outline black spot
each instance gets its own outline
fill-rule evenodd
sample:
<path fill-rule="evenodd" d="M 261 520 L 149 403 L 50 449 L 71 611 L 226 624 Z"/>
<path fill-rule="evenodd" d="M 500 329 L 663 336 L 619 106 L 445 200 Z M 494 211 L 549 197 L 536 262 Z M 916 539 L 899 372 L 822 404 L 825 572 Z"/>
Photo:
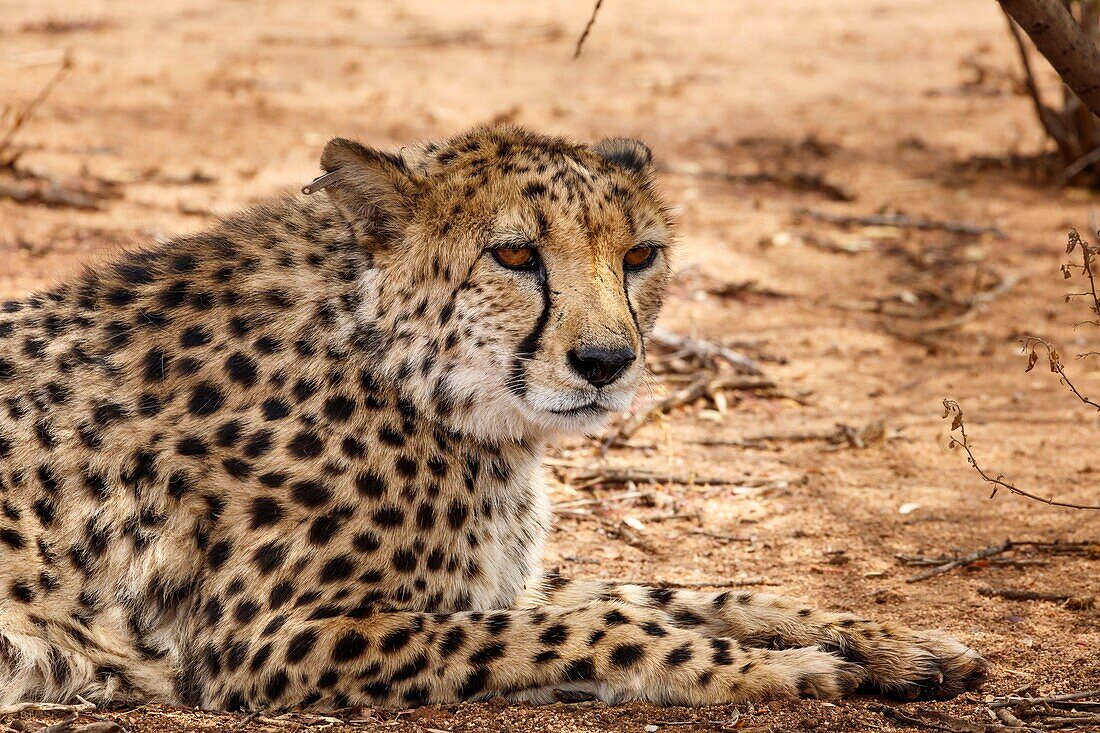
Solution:
<path fill-rule="evenodd" d="M 193 414 L 201 416 L 207 416 L 216 412 L 223 406 L 225 398 L 220 388 L 211 382 L 202 382 L 193 387 L 189 403 L 189 411 Z"/>
<path fill-rule="evenodd" d="M 592 659 L 587 657 L 572 661 L 567 666 L 563 672 L 563 679 L 566 681 L 571 681 L 575 682 L 592 680 L 595 676 L 595 668 Z"/>
<path fill-rule="evenodd" d="M 257 362 L 251 357 L 241 352 L 236 352 L 226 358 L 225 365 L 225 369 L 228 375 L 231 380 L 247 387 L 251 387 L 256 383 L 258 375 L 258 369 Z"/>
<path fill-rule="evenodd" d="M 650 636 L 657 637 L 667 637 L 669 632 L 664 627 L 657 623 L 652 621 L 647 621 L 641 625 L 643 632 Z"/>
<path fill-rule="evenodd" d="M 263 545 L 256 550 L 253 555 L 253 561 L 263 575 L 267 575 L 282 566 L 286 558 L 287 550 L 285 546 L 275 541 L 271 541 Z"/>
<path fill-rule="evenodd" d="M 276 353 L 282 349 L 282 343 L 277 339 L 270 336 L 263 336 L 255 341 L 254 345 L 257 351 L 262 354 L 267 355 Z"/>
<path fill-rule="evenodd" d="M 195 457 L 199 457 L 207 455 L 208 449 L 204 441 L 197 436 L 190 435 L 182 438 L 177 442 L 176 447 L 178 453 L 182 456 Z"/>
<path fill-rule="evenodd" d="M 247 458 L 257 458 L 265 454 L 270 450 L 272 444 L 273 434 L 270 430 L 260 430 L 251 436 L 244 447 L 244 452 Z"/>
<path fill-rule="evenodd" d="M 319 545 L 327 544 L 340 528 L 342 523 L 342 518 L 332 513 L 316 517 L 311 524 L 309 534 L 309 540 L 312 544 Z"/>
<path fill-rule="evenodd" d="M 311 629 L 307 629 L 294 636 L 288 644 L 286 655 L 286 662 L 292 664 L 296 664 L 306 657 L 312 650 L 317 640 L 317 634 L 315 630 Z"/>
<path fill-rule="evenodd" d="M 175 472 L 169 476 L 168 485 L 168 493 L 174 499 L 178 500 L 188 493 L 192 492 L 195 488 L 194 483 L 190 477 L 181 472 Z"/>
<path fill-rule="evenodd" d="M 392 558 L 393 567 L 399 572 L 404 573 L 410 573 L 416 570 L 418 562 L 417 556 L 411 551 L 407 549 L 401 549 L 394 552 Z"/>
<path fill-rule="evenodd" d="M 206 601 L 203 611 L 207 626 L 215 626 L 222 618 L 223 609 L 218 597 L 212 597 Z"/>
<path fill-rule="evenodd" d="M 210 343 L 212 339 L 211 334 L 203 326 L 193 326 L 182 332 L 180 336 L 180 345 L 187 348 L 202 346 Z"/>
<path fill-rule="evenodd" d="M 21 534 L 16 530 L 9 528 L 0 529 L 0 541 L 7 545 L 11 548 L 17 550 L 24 548 L 24 540 Z"/>
<path fill-rule="evenodd" d="M 324 449 L 324 441 L 320 436 L 313 432 L 303 431 L 295 435 L 288 445 L 288 449 L 292 455 L 298 458 L 305 459 L 313 458 L 321 454 Z"/>
<path fill-rule="evenodd" d="M 547 645 L 554 646 L 562 644 L 567 640 L 569 631 L 567 626 L 563 624 L 555 624 L 545 629 L 539 638 L 540 643 Z"/>
<path fill-rule="evenodd" d="M 208 561 L 211 568 L 215 570 L 220 569 L 232 554 L 232 543 L 228 540 L 222 540 L 211 546 L 208 555 Z"/>
<path fill-rule="evenodd" d="M 710 644 L 714 652 L 712 660 L 715 665 L 724 666 L 732 664 L 733 660 L 730 652 L 731 646 L 729 640 L 720 638 L 711 638 Z"/>
<path fill-rule="evenodd" d="M 234 610 L 234 618 L 243 625 L 251 622 L 259 612 L 260 608 L 256 602 L 246 599 L 238 603 Z"/>
<path fill-rule="evenodd" d="M 610 662 L 617 667 L 630 667 L 636 665 L 641 658 L 646 656 L 646 650 L 639 644 L 620 644 L 613 648 L 610 657 Z"/>
<path fill-rule="evenodd" d="M 293 387 L 293 393 L 295 398 L 299 403 L 304 402 L 309 399 L 312 395 L 316 393 L 317 387 L 316 383 L 311 380 L 303 378 L 298 380 Z"/>
<path fill-rule="evenodd" d="M 398 473 L 405 478 L 415 478 L 418 472 L 418 466 L 417 462 L 414 458 L 407 456 L 402 456 L 397 458 L 395 466 Z"/>
<path fill-rule="evenodd" d="M 292 496 L 295 501 L 304 506 L 313 508 L 323 506 L 331 500 L 332 493 L 330 489 L 319 482 L 310 480 L 296 482 L 292 487 Z"/>
<path fill-rule="evenodd" d="M 440 643 L 439 652 L 445 658 L 453 654 L 463 646 L 466 640 L 466 633 L 462 628 L 455 626 L 450 629 L 444 634 Z"/>
<path fill-rule="evenodd" d="M 269 678 L 264 690 L 265 696 L 269 702 L 278 699 L 284 692 L 289 683 L 289 679 L 285 670 L 279 670 Z"/>
<path fill-rule="evenodd" d="M 614 609 L 605 614 L 604 619 L 608 626 L 615 626 L 629 623 L 629 619 L 619 611 Z"/>
<path fill-rule="evenodd" d="M 356 565 L 355 561 L 349 556 L 345 555 L 341 555 L 333 558 L 326 562 L 318 574 L 318 578 L 321 583 L 331 583 L 346 579 L 354 572 Z"/>
<path fill-rule="evenodd" d="M 355 631 L 348 631 L 336 640 L 333 647 L 331 655 L 333 661 L 339 663 L 344 663 L 361 657 L 368 647 L 368 642 L 362 635 Z"/>
<path fill-rule="evenodd" d="M 279 504 L 275 499 L 268 497 L 260 497 L 254 499 L 250 508 L 251 518 L 250 529 L 256 529 L 278 523 L 283 516 L 282 510 Z"/>
<path fill-rule="evenodd" d="M 391 528 L 402 526 L 405 520 L 404 512 L 398 507 L 391 505 L 381 507 L 374 512 L 372 516 L 373 521 L 378 525 L 382 527 Z"/>
<path fill-rule="evenodd" d="M 10 595 L 17 601 L 24 603 L 33 603 L 35 596 L 34 589 L 30 584 L 24 581 L 14 581 L 10 586 Z"/>
<path fill-rule="evenodd" d="M 684 664 L 691 660 L 693 656 L 692 649 L 690 643 L 686 643 L 672 650 L 666 655 L 665 664 L 669 666 L 679 666 Z"/>
<path fill-rule="evenodd" d="M 157 415 L 161 412 L 163 408 L 161 400 L 157 396 L 150 393 L 143 393 L 138 397 L 137 407 L 139 414 L 145 417 L 152 417 Z"/>
<path fill-rule="evenodd" d="M 269 604 L 272 610 L 280 607 L 290 600 L 294 592 L 293 587 L 289 582 L 283 581 L 272 587 L 269 597 Z"/>
<path fill-rule="evenodd" d="M 251 464 L 239 458 L 225 458 L 222 462 L 223 467 L 230 476 L 239 480 L 244 480 L 251 474 L 252 470 Z"/>
<path fill-rule="evenodd" d="M 410 642 L 411 638 L 411 629 L 398 629 L 388 633 L 381 639 L 381 648 L 384 653 L 391 654 L 398 652 Z"/>
<path fill-rule="evenodd" d="M 424 502 L 417 508 L 417 524 L 420 529 L 427 530 L 434 528 L 435 524 L 435 513 L 434 506 L 428 502 Z"/>
<path fill-rule="evenodd" d="M 236 444 L 242 431 L 242 425 L 240 421 L 236 420 L 232 420 L 220 425 L 215 435 L 216 444 L 221 447 L 230 447 Z"/>
<path fill-rule="evenodd" d="M 651 588 L 648 593 L 650 601 L 660 606 L 667 606 L 673 600 L 674 594 L 673 590 L 666 588 Z"/>
<path fill-rule="evenodd" d="M 360 552 L 366 554 L 377 551 L 381 545 L 381 542 L 377 535 L 369 531 L 364 531 L 356 535 L 353 542 L 355 549 Z"/>
<path fill-rule="evenodd" d="M 168 375 L 168 369 L 170 362 L 170 356 L 162 350 L 158 348 L 152 348 L 146 355 L 144 361 L 144 380 L 151 382 L 157 382 L 164 381 Z"/>
<path fill-rule="evenodd" d="M 286 418 L 291 413 L 291 406 L 284 400 L 277 398 L 272 398 L 265 401 L 262 405 L 262 411 L 265 418 L 270 421 L 278 420 Z"/>
<path fill-rule="evenodd" d="M 365 496 L 376 499 L 382 497 L 386 490 L 386 486 L 383 480 L 378 474 L 368 471 L 359 474 L 356 479 L 356 486 L 359 493 Z"/>
<path fill-rule="evenodd" d="M 354 459 L 361 458 L 365 453 L 365 446 L 357 440 L 349 436 L 344 439 L 341 444 L 341 450 L 346 457 Z"/>
<path fill-rule="evenodd" d="M 269 658 L 273 648 L 272 643 L 267 643 L 258 650 L 253 657 L 250 667 L 253 672 L 259 671 Z"/>
<path fill-rule="evenodd" d="M 355 401 L 348 397 L 340 395 L 330 397 L 325 403 L 324 408 L 325 415 L 331 420 L 338 422 L 343 422 L 348 420 L 354 412 L 356 405 Z"/>
<path fill-rule="evenodd" d="M 678 624 L 686 626 L 698 626 L 704 624 L 704 619 L 693 612 L 685 608 L 681 608 L 673 612 L 672 617 Z"/>

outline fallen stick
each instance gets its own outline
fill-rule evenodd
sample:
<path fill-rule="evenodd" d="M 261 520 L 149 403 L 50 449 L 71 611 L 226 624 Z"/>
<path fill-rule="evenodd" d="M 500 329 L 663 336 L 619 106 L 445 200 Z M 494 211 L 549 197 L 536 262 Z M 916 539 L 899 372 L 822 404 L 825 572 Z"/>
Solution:
<path fill-rule="evenodd" d="M 869 709 L 880 714 L 889 719 L 905 725 L 950 733 L 985 733 L 986 726 L 950 716 L 942 712 L 917 708 L 918 715 L 913 715 L 900 709 L 879 703 L 872 702 L 868 705 Z"/>
<path fill-rule="evenodd" d="M 610 448 L 628 440 L 639 429 L 657 415 L 666 413 L 678 407 L 690 404 L 708 394 L 712 395 L 723 390 L 746 390 L 775 388 L 775 383 L 770 380 L 716 376 L 712 373 L 708 373 L 682 388 L 651 404 L 608 432 L 600 442 L 600 454 L 605 455 Z"/>
<path fill-rule="evenodd" d="M 949 572 L 954 569 L 966 566 L 987 558 L 995 556 L 1011 550 L 1013 546 L 1011 541 L 1007 540 L 999 545 L 992 546 L 961 556 L 950 561 L 908 578 L 906 583 L 915 583 Z"/>
<path fill-rule="evenodd" d="M 978 594 L 984 597 L 998 597 L 1006 600 L 1019 601 L 1043 601 L 1064 604 L 1066 608 L 1073 610 L 1086 610 L 1092 608 L 1095 603 L 1095 596 L 1074 596 L 1069 594 L 1041 592 L 1023 589 L 1002 588 L 998 589 L 987 587 L 978 588 Z"/>
<path fill-rule="evenodd" d="M 690 534 L 704 536 L 729 542 L 752 543 L 753 539 L 726 534 L 697 529 L 690 532 Z"/>
<path fill-rule="evenodd" d="M 752 376 L 763 376 L 763 371 L 758 362 L 740 352 L 728 348 L 712 342 L 696 339 L 675 333 L 659 326 L 654 328 L 649 338 L 649 342 L 670 351 L 679 352 L 683 355 L 699 357 L 705 359 L 715 358 L 725 361 L 742 373 Z"/>
<path fill-rule="evenodd" d="M 48 713 L 65 712 L 78 713 L 96 710 L 97 706 L 92 702 L 83 701 L 76 704 L 64 704 L 37 702 L 24 702 L 0 708 L 0 715 L 12 715 L 27 712 L 44 712 Z"/>
<path fill-rule="evenodd" d="M 806 208 L 799 208 L 794 211 L 795 216 L 802 216 L 843 226 L 857 225 L 862 226 L 889 226 L 927 231 L 943 231 L 974 236 L 989 234 L 1001 239 L 1008 237 L 999 227 L 984 225 L 974 225 L 962 222 L 933 220 L 900 215 L 874 215 L 860 216 L 838 215 Z"/>
<path fill-rule="evenodd" d="M 735 173 L 723 171 L 703 170 L 696 170 L 685 167 L 672 167 L 664 169 L 669 174 L 712 179 L 749 185 L 764 183 L 784 187 L 798 191 L 820 193 L 828 199 L 834 201 L 850 202 L 855 200 L 855 195 L 841 186 L 825 179 L 823 175 L 798 171 L 789 171 L 745 173 Z"/>
<path fill-rule="evenodd" d="M 992 708 L 1007 707 L 1023 703 L 1030 704 L 1055 703 L 1080 700 L 1092 697 L 1100 698 L 1100 688 L 1091 690 L 1052 696 L 1042 697 L 1023 697 L 1010 695 L 1002 698 L 995 698 L 992 702 L 988 703 L 988 707 Z"/>
<path fill-rule="evenodd" d="M 722 486 L 739 484 L 737 480 L 731 478 L 686 474 L 677 474 L 669 472 L 655 472 L 639 469 L 625 469 L 607 468 L 579 475 L 574 479 L 576 488 L 583 489 L 602 484 L 614 484 L 623 485 L 632 482 L 638 484 L 649 483 L 662 484 L 713 486 Z"/>

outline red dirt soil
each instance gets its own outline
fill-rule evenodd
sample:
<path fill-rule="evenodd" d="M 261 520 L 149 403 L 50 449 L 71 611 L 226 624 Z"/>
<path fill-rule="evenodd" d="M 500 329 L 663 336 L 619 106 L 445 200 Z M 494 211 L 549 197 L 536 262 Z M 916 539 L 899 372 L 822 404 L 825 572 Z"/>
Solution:
<path fill-rule="evenodd" d="M 22 168 L 67 182 L 106 179 L 120 193 L 97 212 L 19 204 L 0 198 L 0 298 L 45 286 L 120 248 L 199 229 L 213 217 L 312 179 L 324 140 L 339 133 L 385 147 L 449 134 L 497 118 L 582 138 L 629 134 L 650 142 L 683 225 L 677 281 L 661 323 L 672 330 L 730 343 L 760 360 L 781 393 L 730 393 L 727 411 L 696 403 L 644 427 L 606 464 L 728 480 L 723 486 L 643 485 L 638 499 L 616 500 L 626 489 L 554 488 L 554 502 L 575 502 L 559 519 L 546 563 L 569 575 L 660 582 L 760 585 L 830 608 L 947 630 L 983 652 L 993 667 L 982 692 L 922 707 L 988 723 L 982 699 L 1030 684 L 1034 695 L 1100 687 L 1100 621 L 1096 610 L 1073 610 L 1057 603 L 1008 601 L 978 594 L 985 587 L 1100 595 L 1098 556 L 1014 553 L 1037 563 L 986 564 L 913 583 L 895 554 L 951 555 L 1013 540 L 1098 540 L 1100 513 L 1056 509 L 1000 492 L 993 501 L 959 450 L 949 451 L 941 399 L 960 400 L 977 455 L 989 470 L 1064 501 L 1098 504 L 1095 417 L 1043 368 L 1025 376 L 1018 340 L 1029 333 L 1051 337 L 1066 355 L 1097 348 L 1100 333 L 1069 327 L 1088 312 L 1062 303 L 1062 293 L 1079 285 L 1059 278 L 1068 228 L 1086 229 L 1100 195 L 1058 188 L 1028 172 L 978 161 L 1037 150 L 1042 142 L 1027 98 L 1017 93 L 1014 50 L 995 0 L 843 2 L 832 0 L 749 0 L 684 3 L 607 0 L 578 61 L 572 47 L 592 8 L 587 0 L 481 3 L 195 0 L 111 3 L 94 0 L 0 1 L 0 101 L 17 109 L 34 97 L 69 48 L 74 68 L 18 135 Z M 692 710 L 594 704 L 511 707 L 488 703 L 412 712 L 351 711 L 342 727 L 402 731 L 640 731 L 653 724 L 665 730 L 897 730 L 866 698 L 830 704 L 797 701 Z M 82 716 L 117 720 L 131 731 L 293 730 L 334 724 L 310 717 L 282 720 L 152 707 Z M 797 214 L 801 207 L 848 216 L 897 211 L 915 217 L 997 225 L 1005 239 L 885 227 L 846 229 Z M 863 447 L 795 438 L 878 422 L 886 436 Z M 946 294 L 967 297 L 993 291 L 977 312 L 954 321 L 963 308 L 926 318 Z M 593 463 L 595 441 L 576 440 L 555 458 L 572 464 Z M 1095 361 L 1066 360 L 1086 394 L 1100 383 Z M 639 543 L 607 532 L 629 516 L 644 524 Z M 820 176 L 850 194 L 850 202 L 817 190 L 806 176 Z M 712 444 L 762 435 L 781 437 L 746 447 Z M 59 716 L 24 713 L 22 726 Z M 640 402 L 668 388 L 660 377 Z"/>

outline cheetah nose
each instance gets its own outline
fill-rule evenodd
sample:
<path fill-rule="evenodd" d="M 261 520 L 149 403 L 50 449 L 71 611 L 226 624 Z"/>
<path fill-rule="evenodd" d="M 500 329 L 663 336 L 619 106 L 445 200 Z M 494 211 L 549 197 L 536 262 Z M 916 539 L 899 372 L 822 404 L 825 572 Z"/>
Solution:
<path fill-rule="evenodd" d="M 572 368 L 589 383 L 597 387 L 602 387 L 615 381 L 636 358 L 636 352 L 630 347 L 611 348 L 600 346 L 583 346 L 568 352 L 568 360 Z"/>

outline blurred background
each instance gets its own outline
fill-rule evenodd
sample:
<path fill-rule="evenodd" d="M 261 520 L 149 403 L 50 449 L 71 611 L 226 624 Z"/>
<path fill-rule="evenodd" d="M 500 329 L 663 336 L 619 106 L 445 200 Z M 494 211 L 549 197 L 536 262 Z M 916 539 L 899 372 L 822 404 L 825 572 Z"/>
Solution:
<path fill-rule="evenodd" d="M 1038 348 L 1039 367 L 1028 375 L 1020 340 L 1039 335 L 1054 344 L 1079 390 L 1100 384 L 1095 360 L 1072 357 L 1098 348 L 1087 299 L 1064 302 L 1064 292 L 1089 289 L 1078 268 L 1063 281 L 1060 265 L 1081 262 L 1081 248 L 1065 253 L 1071 227 L 1093 248 L 1098 208 L 1096 118 L 1081 110 L 1025 36 L 1014 36 L 995 0 L 605 0 L 577 59 L 574 47 L 594 8 L 590 0 L 522 2 L 167 0 L 0 0 L 0 299 L 43 287 L 118 249 L 195 230 L 255 200 L 295 190 L 315 176 L 324 141 L 338 134 L 383 147 L 451 135 L 479 122 L 508 121 L 585 140 L 624 134 L 648 141 L 683 226 L 653 382 L 629 416 L 608 435 L 572 442 L 551 457 L 559 521 L 548 563 L 571 575 L 783 591 L 825 606 L 947 629 L 987 654 L 995 665 L 990 691 L 1066 692 L 1100 680 L 1100 621 L 1087 599 L 1100 591 L 1099 512 L 1048 506 L 1001 491 L 995 498 L 960 449 L 950 450 L 941 400 L 958 399 L 981 468 L 1042 496 L 1081 505 L 1099 504 L 1096 411 L 1069 393 Z M 640 729 L 669 714 L 640 707 L 505 711 L 470 705 L 426 721 L 390 720 L 399 729 Z M 741 713 L 740 726 L 888 728 L 898 723 L 865 707 L 776 703 Z M 908 582 L 922 570 L 1006 541 L 1027 542 L 919 581 Z M 735 725 L 732 712 L 679 711 L 682 731 Z M 976 696 L 941 708 L 961 718 L 989 721 Z M 1096 38 L 1097 2 L 1072 5 Z"/>

